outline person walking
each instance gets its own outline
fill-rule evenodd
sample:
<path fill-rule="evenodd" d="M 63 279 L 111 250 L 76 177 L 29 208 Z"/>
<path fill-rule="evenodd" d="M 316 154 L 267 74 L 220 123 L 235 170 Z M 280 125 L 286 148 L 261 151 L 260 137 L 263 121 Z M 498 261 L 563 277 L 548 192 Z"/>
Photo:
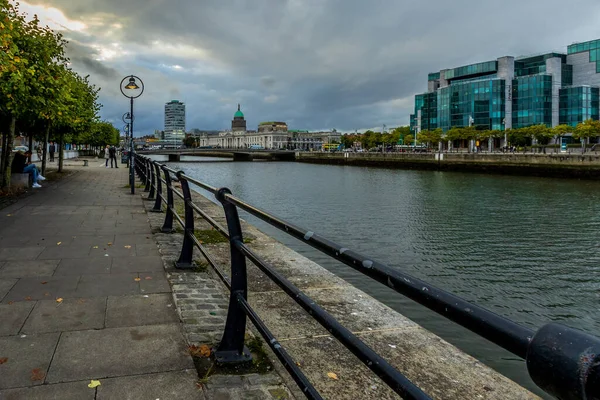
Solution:
<path fill-rule="evenodd" d="M 115 168 L 118 168 L 118 165 L 116 155 L 117 150 L 116 150 L 115 146 L 111 146 L 109 150 L 110 160 L 111 168 L 113 168 L 113 161 L 114 159 Z"/>
<path fill-rule="evenodd" d="M 56 151 L 56 147 L 54 142 L 51 142 L 50 146 L 49 147 L 50 162 L 54 162 L 54 155 Z"/>
<path fill-rule="evenodd" d="M 110 156 L 109 154 L 109 150 L 110 150 L 108 145 L 107 144 L 104 150 L 105 166 L 105 168 L 108 168 L 108 164 Z"/>

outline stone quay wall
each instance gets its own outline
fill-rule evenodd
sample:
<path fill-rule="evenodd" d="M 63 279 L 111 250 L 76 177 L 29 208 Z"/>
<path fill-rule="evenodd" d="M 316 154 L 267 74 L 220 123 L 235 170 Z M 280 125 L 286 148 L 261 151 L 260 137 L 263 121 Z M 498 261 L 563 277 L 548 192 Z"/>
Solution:
<path fill-rule="evenodd" d="M 242 228 L 247 245 L 395 367 L 434 399 L 456 400 L 473 399 L 539 399 L 535 395 L 332 273 L 242 220 Z M 254 265 L 248 260 L 248 297 L 250 304 L 324 397 L 334 399 L 399 399 L 395 393 Z M 182 231 L 169 234 L 157 232 L 165 215 L 148 212 L 150 218 L 173 288 L 173 296 L 189 343 L 216 345 L 222 336 L 228 306 L 228 291 L 198 250 L 194 249 L 194 258 L 201 267 L 199 271 L 172 270 L 172 266 L 181 249 Z M 271 394 L 283 385 L 290 398 L 305 398 L 265 343 L 277 377 L 270 373 L 261 378 Z M 222 241 L 203 244 L 219 267 L 231 277 L 229 242 Z M 193 192 L 193 200 L 201 209 L 223 226 L 227 226 L 223 210 L 214 200 Z M 196 214 L 195 228 L 198 233 L 213 231 L 209 224 Z M 218 377 L 228 385 L 240 377 Z M 175 195 L 177 212 L 183 212 L 183 205 Z M 251 335 L 259 336 L 248 321 L 247 329 Z M 208 387 L 214 387 L 214 377 L 209 380 Z M 256 375 L 241 380 L 257 380 Z M 147 201 L 146 208 L 151 208 L 153 202 Z M 337 379 L 331 379 L 329 373 L 334 373 Z"/>
<path fill-rule="evenodd" d="M 296 161 L 303 162 L 325 164 L 363 166 L 370 166 L 405 169 L 420 169 L 477 172 L 574 178 L 600 179 L 600 153 L 576 154 L 556 153 L 558 154 L 478 153 L 322 153 L 299 152 L 295 155 Z"/>

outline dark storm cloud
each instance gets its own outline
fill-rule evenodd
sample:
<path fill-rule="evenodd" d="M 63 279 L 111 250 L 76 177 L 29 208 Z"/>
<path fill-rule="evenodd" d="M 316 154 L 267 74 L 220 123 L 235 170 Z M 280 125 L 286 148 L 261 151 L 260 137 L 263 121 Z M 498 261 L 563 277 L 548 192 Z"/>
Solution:
<path fill-rule="evenodd" d="M 61 9 L 70 19 L 85 22 L 89 28 L 82 34 L 74 32 L 79 44 L 88 48 L 88 58 L 74 59 L 74 63 L 98 75 L 95 82 L 103 86 L 102 101 L 109 104 L 102 111 L 110 118 L 120 117 L 112 104 L 122 103 L 118 91 L 119 76 L 133 73 L 143 76 L 148 89 L 138 106 L 148 120 L 137 123 L 140 129 L 162 128 L 164 103 L 176 93 L 188 106 L 188 128 L 220 129 L 228 126 L 237 103 L 241 103 L 251 129 L 260 121 L 270 119 L 285 120 L 293 126 L 309 129 L 333 128 L 352 130 L 387 125 L 407 124 L 412 105 L 411 96 L 426 89 L 427 73 L 507 55 L 519 55 L 564 49 L 571 42 L 600 38 L 596 22 L 600 14 L 600 3 L 596 0 L 544 0 L 489 2 L 470 0 L 416 2 L 412 0 L 256 0 L 252 1 L 138 0 L 119 1 L 113 0 L 37 0 Z M 98 46 L 116 50 L 104 60 Z M 586 10 L 584 15 L 571 10 Z M 104 71 L 96 63 L 106 66 Z"/>

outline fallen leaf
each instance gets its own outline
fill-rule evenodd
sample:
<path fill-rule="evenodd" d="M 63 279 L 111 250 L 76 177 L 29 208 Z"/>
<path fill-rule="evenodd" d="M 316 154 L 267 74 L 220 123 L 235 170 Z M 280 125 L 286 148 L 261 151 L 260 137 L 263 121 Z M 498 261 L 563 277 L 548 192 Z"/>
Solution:
<path fill-rule="evenodd" d="M 62 242 L 58 241 L 60 242 L 57 242 L 57 245 L 61 245 Z"/>
<path fill-rule="evenodd" d="M 91 380 L 90 384 L 88 384 L 88 387 L 91 388 L 96 388 L 96 387 L 101 385 L 101 382 L 98 380 Z"/>
<path fill-rule="evenodd" d="M 31 371 L 31 381 L 40 381 L 44 380 L 45 376 L 45 374 L 41 369 L 37 368 Z"/>
<path fill-rule="evenodd" d="M 93 246 L 94 249 L 98 249 L 100 247 L 98 246 Z"/>
<path fill-rule="evenodd" d="M 78 299 L 77 302 L 81 304 L 85 303 L 85 299 Z"/>
<path fill-rule="evenodd" d="M 11 217 L 13 215 L 11 214 L 7 214 L 7 217 Z"/>
<path fill-rule="evenodd" d="M 129 249 L 133 246 L 130 245 L 125 245 L 124 248 Z"/>
<path fill-rule="evenodd" d="M 13 301 L 9 301 L 8 304 L 11 305 L 15 302 Z"/>
<path fill-rule="evenodd" d="M 44 293 L 44 296 L 49 296 L 50 294 L 51 293 L 48 292 Z"/>
<path fill-rule="evenodd" d="M 56 301 L 58 303 L 62 303 L 63 302 L 63 298 L 57 298 Z"/>
<path fill-rule="evenodd" d="M 296 362 L 296 365 L 300 367 L 302 366 L 300 362 Z"/>
<path fill-rule="evenodd" d="M 332 379 L 334 380 L 338 380 L 337 374 L 333 373 L 334 372 L 330 372 L 326 374 L 328 375 L 327 376 Z"/>
<path fill-rule="evenodd" d="M 141 278 L 137 277 L 133 279 L 135 280 L 133 281 L 137 281 L 136 282 L 141 280 Z"/>
<path fill-rule="evenodd" d="M 3 364 L 7 362 L 8 360 L 8 358 L 4 357 L 5 358 L 0 358 L 0 364 Z"/>
<path fill-rule="evenodd" d="M 45 281 L 42 281 L 41 284 L 46 284 L 49 282 Z"/>
<path fill-rule="evenodd" d="M 146 275 L 145 280 L 152 280 L 152 277 L 151 276 L 147 276 Z"/>
<path fill-rule="evenodd" d="M 108 242 L 107 244 L 108 246 L 112 246 L 112 242 Z"/>
<path fill-rule="evenodd" d="M 30 298 L 32 297 L 28 296 L 24 298 L 26 299 L 25 300 L 29 301 L 32 299 Z"/>
<path fill-rule="evenodd" d="M 199 346 L 194 345 L 190 345 L 189 347 L 189 351 L 192 356 L 199 357 L 203 357 L 207 358 L 210 357 L 211 353 L 211 349 L 208 345 L 204 344 Z"/>

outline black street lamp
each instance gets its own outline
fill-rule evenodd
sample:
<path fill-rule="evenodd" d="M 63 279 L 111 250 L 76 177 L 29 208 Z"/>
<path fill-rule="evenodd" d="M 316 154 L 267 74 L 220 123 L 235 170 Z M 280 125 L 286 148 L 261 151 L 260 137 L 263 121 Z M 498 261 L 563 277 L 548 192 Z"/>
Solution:
<path fill-rule="evenodd" d="M 143 82 L 138 76 L 131 75 L 122 79 L 120 85 L 120 89 L 123 95 L 130 99 L 130 109 L 128 121 L 124 121 L 127 114 L 123 116 L 124 122 L 129 122 L 129 142 L 130 146 L 129 153 L 129 179 L 131 191 L 131 194 L 135 194 L 135 187 L 134 164 L 133 152 L 134 148 L 133 141 L 133 126 L 134 118 L 133 107 L 134 99 L 140 97 L 144 90 L 144 86 Z M 139 82 L 139 87 L 136 81 L 136 78 Z M 129 82 L 125 83 L 126 79 Z"/>

